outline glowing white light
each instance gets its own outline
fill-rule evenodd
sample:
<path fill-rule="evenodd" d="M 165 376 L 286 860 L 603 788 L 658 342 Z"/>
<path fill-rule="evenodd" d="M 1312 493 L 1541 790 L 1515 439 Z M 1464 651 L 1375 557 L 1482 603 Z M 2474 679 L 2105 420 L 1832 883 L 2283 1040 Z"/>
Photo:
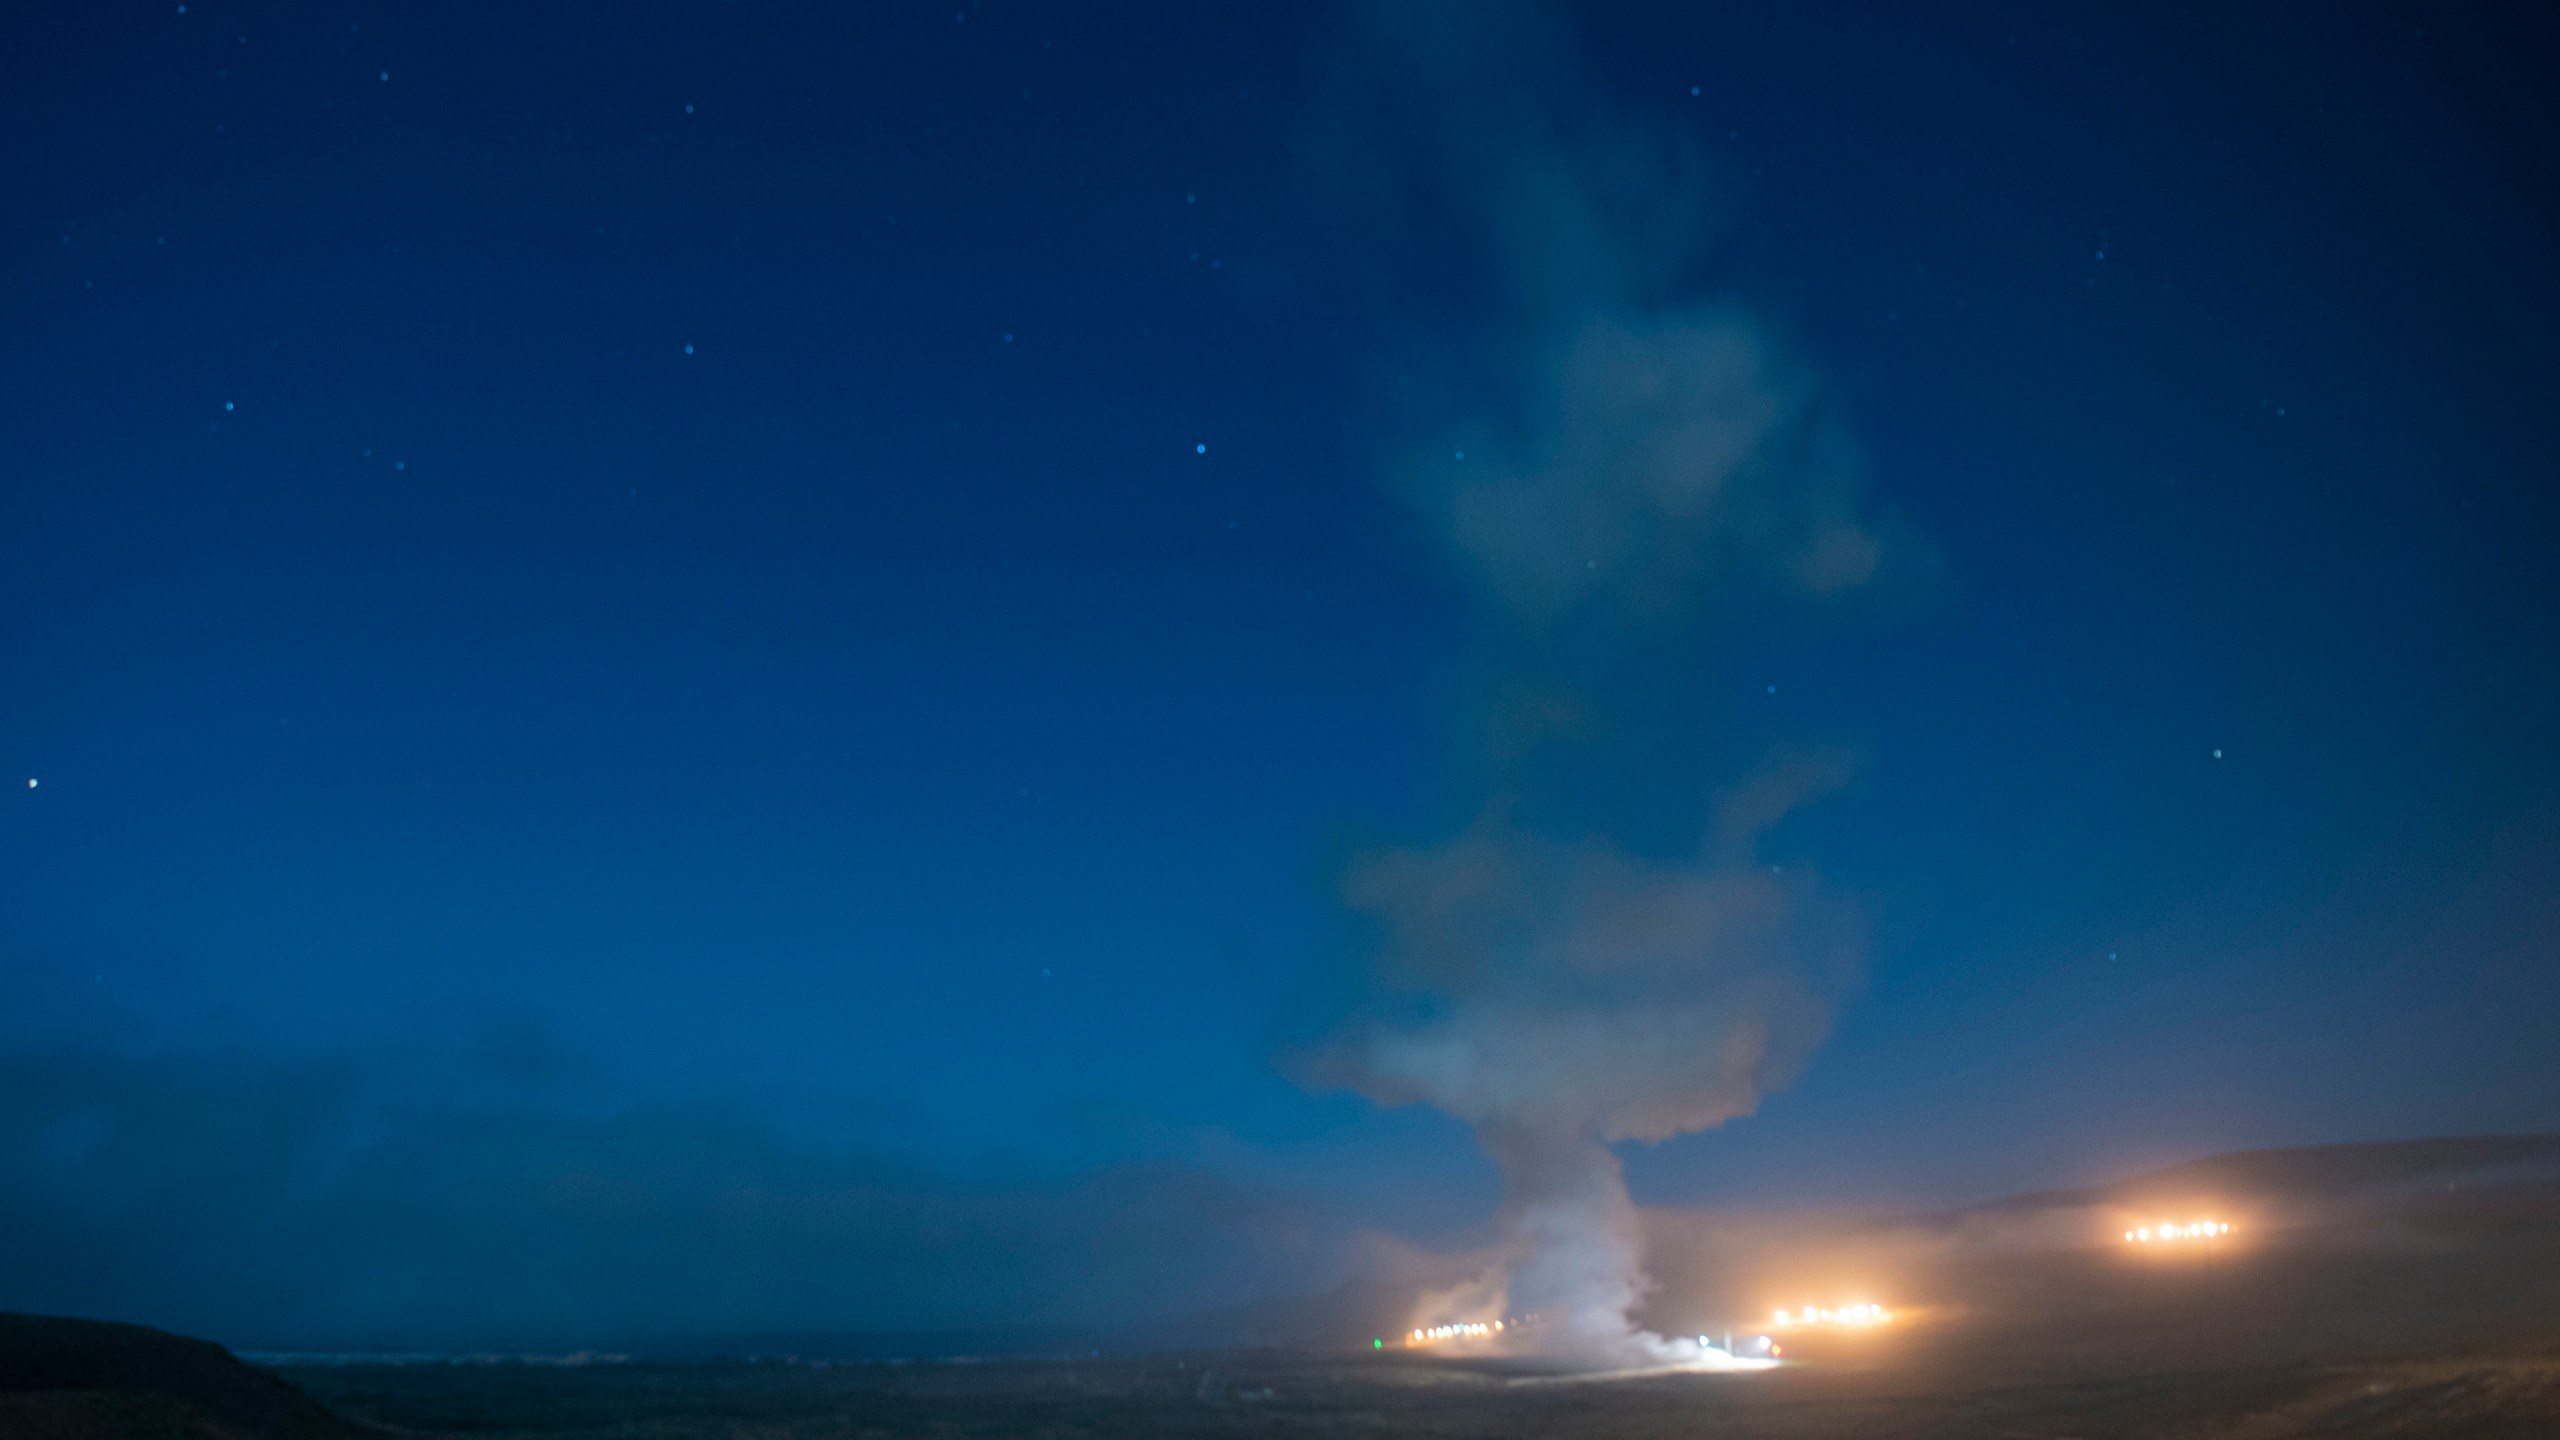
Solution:
<path fill-rule="evenodd" d="M 1871 1302 L 1859 1302 L 1838 1308 L 1809 1306 L 1796 1310 L 1777 1310 L 1772 1329 L 1788 1329 L 1821 1326 L 1860 1328 L 1883 1324 L 1893 1319 L 1893 1313 L 1885 1307 Z"/>
<path fill-rule="evenodd" d="M 2142 1227 L 2126 1232 L 2124 1238 L 2133 1243 L 2165 1242 L 2179 1240 L 2210 1239 L 2233 1233 L 2233 1226 L 2228 1222 L 2206 1219 L 2182 1224 L 2166 1224 L 2150 1227 Z"/>

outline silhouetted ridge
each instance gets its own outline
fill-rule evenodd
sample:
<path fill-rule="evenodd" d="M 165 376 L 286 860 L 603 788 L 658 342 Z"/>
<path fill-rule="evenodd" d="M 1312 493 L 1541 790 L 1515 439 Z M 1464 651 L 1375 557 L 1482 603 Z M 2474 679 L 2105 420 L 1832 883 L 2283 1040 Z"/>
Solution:
<path fill-rule="evenodd" d="M 2345 1199 L 2427 1182 L 2474 1177 L 2486 1183 L 2504 1179 L 2560 1179 L 2560 1135 L 2460 1137 L 2227 1152 L 2083 1189 L 2031 1193 L 1992 1203 L 1986 1210 L 2035 1209 L 2140 1201 L 2155 1195 L 2213 1194 L 2228 1199 Z"/>
<path fill-rule="evenodd" d="M 247 1364 L 221 1346 L 139 1326 L 65 1318 L 0 1313 L 0 1434 L 16 1440 L 89 1440 L 141 1434 L 208 1440 L 342 1440 L 360 1432 L 275 1375 Z"/>

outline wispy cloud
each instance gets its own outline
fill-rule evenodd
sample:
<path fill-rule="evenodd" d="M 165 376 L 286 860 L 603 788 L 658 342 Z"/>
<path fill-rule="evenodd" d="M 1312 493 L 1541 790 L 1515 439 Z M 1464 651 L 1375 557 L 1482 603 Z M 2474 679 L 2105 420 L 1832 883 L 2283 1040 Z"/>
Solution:
<path fill-rule="evenodd" d="M 1202 1307 L 1259 1302 L 1303 1289 L 1341 1245 L 1342 1227 L 1302 1201 L 1182 1167 L 1133 1164 L 1054 1181 L 967 1181 L 787 1138 L 751 1115 L 703 1106 L 579 1112 L 525 1098 L 474 1103 L 400 1101 L 357 1059 L 297 1062 L 246 1054 L 123 1055 L 97 1050 L 0 1058 L 0 1307 L 145 1320 L 269 1349 L 626 1348 L 776 1335 L 843 1339 L 959 1332 L 1017 1344 L 1138 1334 Z"/>

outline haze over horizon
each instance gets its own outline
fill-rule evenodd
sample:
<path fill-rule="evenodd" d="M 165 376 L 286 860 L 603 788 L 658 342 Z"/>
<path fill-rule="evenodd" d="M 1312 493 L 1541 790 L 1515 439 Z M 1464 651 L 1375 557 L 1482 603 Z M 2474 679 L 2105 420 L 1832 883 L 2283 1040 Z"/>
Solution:
<path fill-rule="evenodd" d="M 0 593 L 9 639 L 0 735 L 0 1308 L 135 1319 L 260 1348 L 557 1348 L 731 1335 L 1129 1324 L 1293 1298 L 1502 1242 L 1559 1163 L 1593 1204 L 1764 1210 L 1959 1205 L 2243 1147 L 2560 1130 L 2560 654 L 2553 47 L 2527 9 L 1986 7 L 1895 17 L 1844 5 L 1457 7 L 445 7 L 175 2 L 31 15 L 0 45 L 17 132 L 0 201 Z"/>

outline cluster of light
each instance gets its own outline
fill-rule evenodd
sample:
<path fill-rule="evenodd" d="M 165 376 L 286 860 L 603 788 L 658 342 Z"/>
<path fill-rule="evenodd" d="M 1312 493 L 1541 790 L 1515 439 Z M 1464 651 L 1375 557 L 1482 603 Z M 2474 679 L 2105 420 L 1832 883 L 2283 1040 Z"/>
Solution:
<path fill-rule="evenodd" d="M 1497 1320 L 1490 1322 L 1456 1323 L 1416 1329 L 1410 1332 L 1408 1339 L 1409 1344 L 1423 1344 L 1463 1337 L 1487 1336 L 1504 1330 L 1506 1322 Z"/>
<path fill-rule="evenodd" d="M 2142 1227 L 2124 1232 L 2124 1238 L 2128 1243 L 2143 1244 L 2213 1238 L 2231 1233 L 2233 1228 L 2229 1223 L 2206 1220 L 2189 1224 Z"/>
<path fill-rule="evenodd" d="M 1839 1308 L 1808 1307 L 1794 1311 L 1782 1309 L 1775 1312 L 1775 1328 L 1783 1329 L 1822 1326 L 1861 1328 L 1885 1323 L 1892 1318 L 1892 1313 L 1880 1305 L 1861 1303 Z"/>

